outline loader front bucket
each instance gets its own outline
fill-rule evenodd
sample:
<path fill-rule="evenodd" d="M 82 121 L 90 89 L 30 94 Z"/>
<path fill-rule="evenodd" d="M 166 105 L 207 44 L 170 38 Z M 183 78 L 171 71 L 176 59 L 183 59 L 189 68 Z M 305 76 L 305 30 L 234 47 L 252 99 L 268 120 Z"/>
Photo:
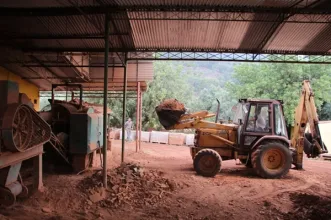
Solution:
<path fill-rule="evenodd" d="M 178 123 L 180 118 L 186 111 L 184 105 L 177 100 L 175 99 L 168 99 L 166 100 L 165 100 L 161 103 L 155 108 L 157 114 L 160 122 L 164 128 L 168 130 L 177 123 Z"/>
<path fill-rule="evenodd" d="M 163 127 L 168 130 L 178 122 L 180 118 L 185 112 L 185 111 L 178 110 L 160 109 L 156 108 L 156 112 L 158 116 L 160 122 Z"/>

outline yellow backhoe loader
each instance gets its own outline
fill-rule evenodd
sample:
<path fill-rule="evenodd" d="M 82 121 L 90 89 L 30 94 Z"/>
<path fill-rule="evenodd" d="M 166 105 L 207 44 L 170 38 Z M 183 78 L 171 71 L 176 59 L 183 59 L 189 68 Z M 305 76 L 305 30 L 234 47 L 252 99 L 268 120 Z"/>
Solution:
<path fill-rule="evenodd" d="M 320 136 L 318 128 L 318 118 L 314 101 L 314 96 L 308 80 L 303 82 L 301 97 L 299 104 L 296 109 L 294 134 L 291 141 L 288 137 L 283 110 L 282 102 L 278 100 L 258 99 L 241 99 L 233 109 L 235 113 L 233 120 L 227 123 L 219 122 L 217 116 L 215 123 L 204 119 L 215 116 L 215 114 L 211 114 L 206 111 L 202 111 L 190 114 L 184 114 L 181 111 L 177 112 L 171 109 L 156 107 L 156 111 L 158 115 L 160 122 L 167 130 L 182 129 L 196 129 L 195 133 L 194 146 L 190 150 L 193 161 L 195 171 L 202 176 L 211 177 L 215 176 L 221 169 L 221 164 L 223 160 L 238 159 L 248 167 L 252 167 L 258 175 L 264 178 L 278 178 L 288 173 L 292 163 L 299 169 L 302 169 L 303 151 L 310 157 L 315 157 L 322 153 L 327 152 L 327 148 L 323 143 Z M 304 132 L 307 124 L 309 122 L 311 134 L 306 141 Z"/>

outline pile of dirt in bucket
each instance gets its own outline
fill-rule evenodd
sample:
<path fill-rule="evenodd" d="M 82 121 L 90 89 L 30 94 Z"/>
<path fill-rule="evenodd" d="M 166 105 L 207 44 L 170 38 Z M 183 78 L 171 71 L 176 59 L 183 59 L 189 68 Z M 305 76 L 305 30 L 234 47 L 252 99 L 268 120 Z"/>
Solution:
<path fill-rule="evenodd" d="M 164 177 L 163 178 L 163 173 L 155 170 L 146 170 L 134 164 L 124 164 L 119 167 L 108 172 L 108 188 L 106 189 L 102 188 L 102 175 L 100 171 L 87 178 L 82 181 L 79 186 L 82 191 L 86 192 L 90 205 L 94 203 L 101 206 L 112 208 L 116 208 L 124 204 L 136 207 L 151 206 L 165 202 L 165 200 L 175 189 L 176 183 Z"/>
<path fill-rule="evenodd" d="M 171 129 L 171 127 L 177 123 L 182 115 L 185 114 L 186 110 L 184 104 L 180 102 L 176 99 L 166 99 L 155 108 L 157 114 L 160 122 L 166 130 Z"/>
<path fill-rule="evenodd" d="M 331 198 L 316 196 L 318 195 L 312 195 L 304 193 L 291 193 L 290 198 L 294 204 L 293 211 L 292 211 L 288 213 L 283 217 L 286 219 L 308 219 L 315 220 L 326 219 L 330 219 L 331 217 Z"/>

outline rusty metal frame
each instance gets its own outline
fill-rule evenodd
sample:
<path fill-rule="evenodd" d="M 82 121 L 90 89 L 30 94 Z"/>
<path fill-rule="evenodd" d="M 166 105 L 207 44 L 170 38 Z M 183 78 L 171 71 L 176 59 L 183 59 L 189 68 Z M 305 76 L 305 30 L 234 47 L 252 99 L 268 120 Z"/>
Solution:
<path fill-rule="evenodd" d="M 108 143 L 107 136 L 107 126 L 108 118 L 107 120 L 108 114 L 108 107 L 107 109 L 108 103 L 108 66 L 109 46 L 109 30 L 110 26 L 109 15 L 105 13 L 105 27 L 104 25 L 105 31 L 104 39 L 105 43 L 105 49 L 104 47 L 105 53 L 104 60 L 104 80 L 103 109 L 103 184 L 104 188 L 107 188 L 107 141 Z"/>
<path fill-rule="evenodd" d="M 141 129 L 140 126 L 140 94 L 139 96 L 140 92 L 140 82 L 137 82 L 137 91 L 136 108 L 136 152 L 138 152 L 139 148 L 139 134 Z M 138 64 L 137 65 L 138 67 Z"/>
<path fill-rule="evenodd" d="M 139 119 L 140 119 L 139 124 L 139 129 L 140 127 L 139 132 L 139 150 L 141 150 L 141 141 L 142 125 L 142 110 L 143 102 L 142 95 L 143 93 L 141 89 L 140 88 L 140 93 L 136 95 L 140 96 L 139 97 L 140 103 L 139 109 L 140 107 L 139 114 L 140 112 Z"/>
<path fill-rule="evenodd" d="M 122 146 L 121 155 L 121 162 L 124 163 L 125 139 L 125 130 L 126 112 L 126 107 L 127 89 L 127 53 L 126 53 L 125 57 L 124 74 L 123 81 L 124 86 L 123 87 L 122 112 L 122 137 L 121 148 Z"/>
<path fill-rule="evenodd" d="M 233 6 L 229 5 L 225 6 L 205 5 L 125 5 L 123 6 L 113 5 L 83 6 L 81 6 L 70 1 L 74 7 L 46 7 L 24 8 L 0 7 L 0 16 L 29 16 L 33 17 L 48 16 L 69 16 L 80 15 L 83 13 L 87 15 L 99 14 L 114 13 L 118 13 L 130 11 L 147 11 L 153 11 L 190 12 L 232 12 L 230 13 L 238 12 L 245 13 L 243 12 L 256 13 L 271 13 L 275 14 L 285 13 L 308 14 L 321 14 L 330 13 L 330 9 L 326 8 L 307 8 L 297 7 L 293 8 L 289 7 L 272 7 L 250 6 Z"/>
<path fill-rule="evenodd" d="M 199 52 L 183 51 L 175 52 L 161 51 L 157 52 L 149 51 L 143 51 L 141 52 L 130 52 L 129 55 L 128 60 L 183 60 L 192 61 L 197 60 L 220 61 L 226 61 L 249 62 L 260 62 L 283 63 L 306 63 L 327 64 L 331 64 L 331 54 L 321 55 L 309 55 L 291 54 L 291 52 L 275 53 L 266 54 L 254 53 L 242 53 L 220 52 Z"/>

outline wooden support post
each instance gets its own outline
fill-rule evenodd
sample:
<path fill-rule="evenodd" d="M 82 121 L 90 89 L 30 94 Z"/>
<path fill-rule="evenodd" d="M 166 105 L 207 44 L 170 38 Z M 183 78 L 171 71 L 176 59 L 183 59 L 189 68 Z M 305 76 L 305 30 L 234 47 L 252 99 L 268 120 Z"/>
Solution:
<path fill-rule="evenodd" d="M 140 125 L 140 95 L 139 97 L 140 91 L 140 82 L 137 82 L 137 93 L 136 110 L 136 152 L 138 152 L 139 146 L 139 131 L 141 130 Z"/>
<path fill-rule="evenodd" d="M 125 131 L 126 113 L 126 106 L 127 88 L 127 52 L 125 55 L 124 78 L 122 79 L 124 80 L 123 85 L 124 83 L 123 90 L 123 97 L 122 102 L 123 100 L 122 113 L 122 144 L 121 159 L 121 163 L 124 163 L 125 149 Z"/>
<path fill-rule="evenodd" d="M 140 105 L 139 114 L 140 112 L 139 121 L 140 119 L 139 124 L 139 151 L 141 148 L 141 139 L 142 123 L 142 101 L 143 103 L 142 98 L 142 93 L 141 88 L 139 94 Z"/>

